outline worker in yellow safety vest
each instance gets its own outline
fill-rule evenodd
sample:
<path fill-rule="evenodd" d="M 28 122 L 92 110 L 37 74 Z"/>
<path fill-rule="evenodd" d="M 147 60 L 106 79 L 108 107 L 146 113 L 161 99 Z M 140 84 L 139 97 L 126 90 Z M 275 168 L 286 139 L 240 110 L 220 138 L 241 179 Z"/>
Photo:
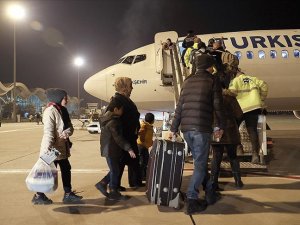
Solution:
<path fill-rule="evenodd" d="M 258 130 L 257 132 L 258 115 L 265 111 L 265 105 L 264 100 L 266 99 L 268 92 L 268 86 L 265 81 L 261 80 L 256 77 L 245 74 L 239 69 L 237 74 L 235 78 L 231 81 L 229 86 L 229 90 L 237 95 L 237 99 L 243 112 L 243 116 L 245 123 L 250 139 L 252 146 L 252 163 L 259 163 L 259 159 L 258 155 L 260 147 L 259 145 Z"/>

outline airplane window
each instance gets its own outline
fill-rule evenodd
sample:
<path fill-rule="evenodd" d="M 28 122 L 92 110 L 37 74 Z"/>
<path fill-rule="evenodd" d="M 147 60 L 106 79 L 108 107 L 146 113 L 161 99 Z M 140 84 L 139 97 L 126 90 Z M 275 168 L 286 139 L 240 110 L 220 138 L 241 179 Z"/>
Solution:
<path fill-rule="evenodd" d="M 300 58 L 300 51 L 296 49 L 295 51 L 294 49 L 294 57 L 296 58 Z"/>
<path fill-rule="evenodd" d="M 261 51 L 258 51 L 258 55 L 260 59 L 265 59 L 265 52 L 263 50 L 259 50 Z"/>
<path fill-rule="evenodd" d="M 252 59 L 254 55 L 252 51 L 247 51 L 247 57 L 248 59 Z"/>
<path fill-rule="evenodd" d="M 276 58 L 277 56 L 277 52 L 275 50 L 271 50 L 270 53 L 270 57 L 272 58 Z"/>
<path fill-rule="evenodd" d="M 134 57 L 135 56 L 130 56 L 126 57 L 126 59 L 121 63 L 128 64 L 132 64 Z"/>
<path fill-rule="evenodd" d="M 235 53 L 234 51 L 234 56 L 235 54 L 238 58 L 240 60 L 242 56 L 242 53 L 240 51 L 236 51 Z"/>
<path fill-rule="evenodd" d="M 286 50 L 282 50 L 282 57 L 284 58 L 288 58 L 288 51 Z"/>
<path fill-rule="evenodd" d="M 124 59 L 124 57 L 120 58 L 116 63 L 117 64 L 121 63 Z"/>
<path fill-rule="evenodd" d="M 145 60 L 146 58 L 146 54 L 141 54 L 143 55 L 137 55 L 134 61 L 134 64 Z"/>

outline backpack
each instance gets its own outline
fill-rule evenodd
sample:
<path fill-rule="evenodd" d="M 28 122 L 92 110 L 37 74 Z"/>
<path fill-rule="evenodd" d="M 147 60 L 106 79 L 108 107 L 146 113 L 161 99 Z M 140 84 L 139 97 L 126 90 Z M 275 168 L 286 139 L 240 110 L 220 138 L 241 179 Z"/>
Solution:
<path fill-rule="evenodd" d="M 238 68 L 239 62 L 239 60 L 237 56 L 233 54 L 228 51 L 224 51 L 226 52 L 222 52 L 221 59 L 223 65 L 224 71 L 225 74 L 229 73 L 236 72 Z"/>
<path fill-rule="evenodd" d="M 199 48 L 201 49 L 195 49 L 193 48 L 190 55 L 189 61 L 192 66 L 196 57 L 201 55 L 205 53 L 205 49 Z"/>

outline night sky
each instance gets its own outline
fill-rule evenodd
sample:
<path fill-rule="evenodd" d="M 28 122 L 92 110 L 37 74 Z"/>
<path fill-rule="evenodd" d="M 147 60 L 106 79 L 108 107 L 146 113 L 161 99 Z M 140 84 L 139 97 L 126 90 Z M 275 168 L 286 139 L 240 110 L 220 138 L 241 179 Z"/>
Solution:
<path fill-rule="evenodd" d="M 73 64 L 73 60 L 76 55 L 82 55 L 87 62 L 80 70 L 81 96 L 87 103 L 96 100 L 84 91 L 83 84 L 86 79 L 97 72 L 113 64 L 122 56 L 132 50 L 153 42 L 155 33 L 164 31 L 173 30 L 177 31 L 180 36 L 185 36 L 188 30 L 193 29 L 196 34 L 267 29 L 279 29 L 300 28 L 299 6 L 299 0 L 275 0 L 271 1 L 243 0 L 205 0 L 73 0 L 27 0 L 21 1 L 28 14 L 26 20 L 17 22 L 17 81 L 25 84 L 30 88 L 40 87 L 46 89 L 52 87 L 58 87 L 66 89 L 71 96 L 77 96 L 77 69 Z M 5 83 L 13 83 L 13 23 L 7 16 L 5 10 L 6 1 L 0 1 L 0 82 Z"/>

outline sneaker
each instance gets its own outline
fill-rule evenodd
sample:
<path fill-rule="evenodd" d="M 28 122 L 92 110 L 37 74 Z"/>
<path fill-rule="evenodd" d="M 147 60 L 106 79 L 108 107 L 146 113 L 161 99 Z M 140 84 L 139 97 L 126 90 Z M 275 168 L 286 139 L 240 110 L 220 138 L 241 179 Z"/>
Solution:
<path fill-rule="evenodd" d="M 221 194 L 219 192 L 211 191 L 206 191 L 205 194 L 205 198 L 208 205 L 212 205 L 214 204 L 221 199 Z"/>
<path fill-rule="evenodd" d="M 185 214 L 190 215 L 197 214 L 203 211 L 207 208 L 207 204 L 205 200 L 202 200 L 202 201 L 198 199 L 188 199 L 187 202 L 187 207 L 185 213 Z"/>
<path fill-rule="evenodd" d="M 108 194 L 107 198 L 110 200 L 118 201 L 122 200 L 126 200 L 130 198 L 129 197 L 125 195 L 123 195 L 118 191 L 112 191 Z"/>
<path fill-rule="evenodd" d="M 99 182 L 96 184 L 95 185 L 95 186 L 103 195 L 107 197 L 108 195 L 107 188 L 107 184 L 103 182 L 99 181 L 101 182 Z"/>
<path fill-rule="evenodd" d="M 75 203 L 80 201 L 83 197 L 75 194 L 74 192 L 69 192 L 71 193 L 65 193 L 63 199 L 63 203 Z"/>
<path fill-rule="evenodd" d="M 53 201 L 47 197 L 44 193 L 40 194 L 36 194 L 33 196 L 32 203 L 35 205 L 48 205 L 53 203 Z"/>

